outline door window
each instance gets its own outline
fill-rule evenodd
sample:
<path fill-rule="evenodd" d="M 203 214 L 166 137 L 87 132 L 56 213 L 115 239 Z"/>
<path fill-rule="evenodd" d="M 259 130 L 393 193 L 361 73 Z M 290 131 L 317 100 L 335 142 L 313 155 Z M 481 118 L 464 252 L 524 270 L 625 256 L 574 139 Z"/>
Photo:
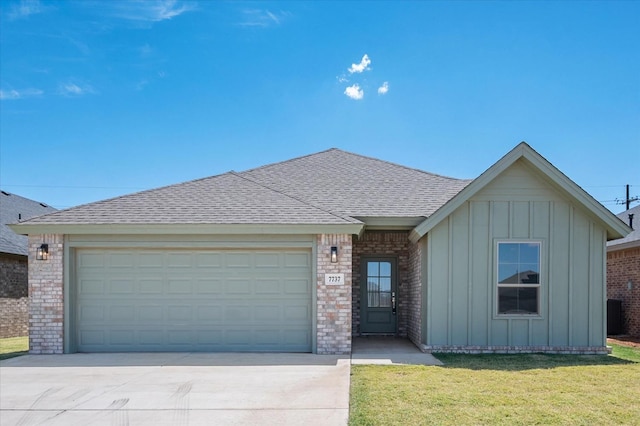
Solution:
<path fill-rule="evenodd" d="M 391 262 L 385 261 L 369 261 L 367 267 L 367 284 L 368 306 L 371 307 L 391 307 Z"/>

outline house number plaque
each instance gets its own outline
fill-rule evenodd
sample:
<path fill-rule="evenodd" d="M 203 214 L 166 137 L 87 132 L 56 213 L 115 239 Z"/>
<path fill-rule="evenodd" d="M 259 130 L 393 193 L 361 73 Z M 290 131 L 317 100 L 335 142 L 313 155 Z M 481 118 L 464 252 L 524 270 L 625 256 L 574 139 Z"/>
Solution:
<path fill-rule="evenodd" d="M 325 274 L 325 285 L 344 285 L 345 281 L 344 273 L 337 273 L 333 274 Z"/>

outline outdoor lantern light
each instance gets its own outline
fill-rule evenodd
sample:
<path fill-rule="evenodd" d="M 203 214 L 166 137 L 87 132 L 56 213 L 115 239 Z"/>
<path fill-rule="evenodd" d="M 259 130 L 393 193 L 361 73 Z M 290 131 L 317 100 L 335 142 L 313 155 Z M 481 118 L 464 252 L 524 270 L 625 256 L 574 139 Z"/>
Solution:
<path fill-rule="evenodd" d="M 338 250 L 336 246 L 332 246 L 331 249 L 331 255 L 330 259 L 331 263 L 337 263 L 338 259 L 337 258 L 338 254 Z"/>
<path fill-rule="evenodd" d="M 48 253 L 49 255 L 48 248 L 48 244 L 44 243 L 36 250 L 36 259 L 39 260 L 48 260 Z"/>

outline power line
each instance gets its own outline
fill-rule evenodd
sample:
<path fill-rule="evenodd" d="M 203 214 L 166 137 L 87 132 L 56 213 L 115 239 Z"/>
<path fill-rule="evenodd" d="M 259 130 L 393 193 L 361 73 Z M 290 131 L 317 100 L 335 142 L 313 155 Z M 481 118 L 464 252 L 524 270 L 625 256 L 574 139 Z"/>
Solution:
<path fill-rule="evenodd" d="M 2 187 L 24 187 L 37 188 L 60 189 L 119 189 L 142 190 L 147 188 L 135 187 L 123 187 L 101 186 L 83 186 L 67 185 L 69 186 L 61 185 L 32 185 L 24 184 L 20 185 L 2 184 Z"/>

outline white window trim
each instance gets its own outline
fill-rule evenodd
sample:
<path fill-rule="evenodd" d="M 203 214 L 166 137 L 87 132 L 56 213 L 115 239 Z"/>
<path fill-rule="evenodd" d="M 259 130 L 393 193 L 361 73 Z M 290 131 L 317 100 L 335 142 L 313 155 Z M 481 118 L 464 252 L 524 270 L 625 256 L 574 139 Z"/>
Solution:
<path fill-rule="evenodd" d="M 495 302 L 494 317 L 499 319 L 510 318 L 542 318 L 542 303 L 543 275 L 543 239 L 510 239 L 500 239 L 495 241 L 495 253 L 493 261 L 495 274 L 493 286 L 495 294 Z M 517 244 L 521 243 L 526 244 L 538 243 L 539 249 L 539 257 L 538 261 L 539 271 L 539 284 L 528 284 L 526 288 L 538 288 L 537 297 L 537 313 L 514 313 L 504 314 L 499 312 L 499 293 L 498 289 L 502 287 L 507 288 L 516 288 L 525 287 L 521 284 L 501 284 L 498 282 L 499 272 L 499 246 L 506 243 Z"/>

